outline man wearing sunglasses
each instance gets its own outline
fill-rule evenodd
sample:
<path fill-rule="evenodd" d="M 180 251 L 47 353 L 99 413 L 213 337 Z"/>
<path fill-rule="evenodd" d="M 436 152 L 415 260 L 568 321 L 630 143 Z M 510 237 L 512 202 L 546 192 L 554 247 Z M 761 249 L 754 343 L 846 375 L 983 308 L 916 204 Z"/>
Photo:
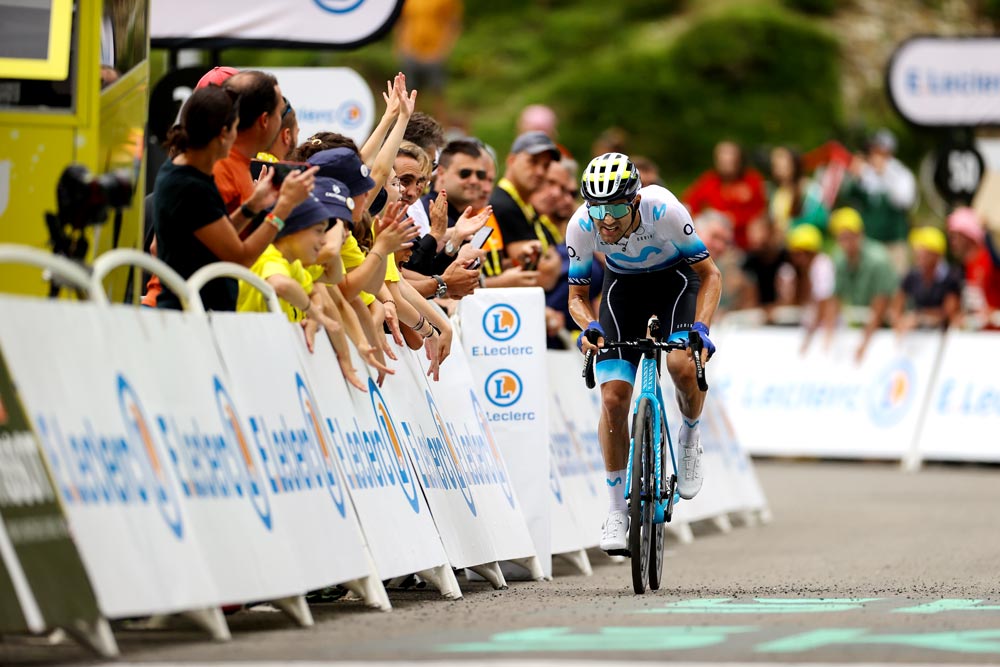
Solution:
<path fill-rule="evenodd" d="M 258 153 L 257 158 L 270 162 L 286 160 L 291 151 L 298 145 L 299 128 L 295 111 L 287 98 L 283 98 L 284 108 L 280 116 L 280 125 L 279 132 L 268 150 L 264 153 Z"/>
<path fill-rule="evenodd" d="M 699 331 L 704 342 L 703 363 L 716 351 L 708 331 L 721 295 L 721 274 L 694 228 L 689 212 L 668 189 L 655 185 L 643 187 L 636 166 L 622 153 L 607 153 L 591 160 L 581 179 L 581 193 L 585 201 L 568 224 L 567 243 L 570 258 L 569 281 L 569 311 L 583 331 L 580 337 L 581 350 L 597 352 L 596 377 L 601 386 L 602 410 L 598 430 L 606 465 L 610 507 L 600 546 L 606 551 L 626 549 L 628 518 L 624 486 L 629 434 L 628 423 L 632 390 L 640 354 L 620 350 L 602 351 L 605 340 L 627 340 L 645 337 L 648 318 L 656 313 L 670 340 L 686 340 L 690 331 Z M 679 435 L 678 491 L 683 499 L 694 498 L 702 484 L 700 435 L 698 425 L 706 394 L 698 389 L 690 350 L 669 352 L 666 366 L 676 389 L 675 394 L 683 418 Z M 588 294 L 594 252 L 606 253 L 606 265 L 599 319 L 595 317 Z"/>

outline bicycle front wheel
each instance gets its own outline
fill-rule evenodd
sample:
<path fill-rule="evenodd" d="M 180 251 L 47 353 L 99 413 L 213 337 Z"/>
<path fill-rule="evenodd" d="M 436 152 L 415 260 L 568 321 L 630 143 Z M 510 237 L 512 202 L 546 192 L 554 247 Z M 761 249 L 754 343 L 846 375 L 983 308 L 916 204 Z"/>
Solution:
<path fill-rule="evenodd" d="M 633 587 L 636 594 L 644 594 L 649 573 L 649 559 L 653 526 L 653 505 L 652 501 L 653 477 L 653 436 L 652 432 L 653 406 L 648 399 L 641 399 L 634 419 L 632 432 L 633 438 L 629 511 L 630 520 L 629 533 L 629 548 L 631 556 Z"/>
<path fill-rule="evenodd" d="M 649 567 L 649 588 L 654 591 L 659 590 L 662 578 L 663 555 L 665 535 L 665 525 L 661 523 L 654 523 L 650 542 Z M 659 485 L 662 495 L 662 491 L 671 492 L 671 487 L 669 483 L 670 476 L 666 475 L 668 453 L 666 449 L 666 421 L 665 416 L 661 414 L 660 440 L 661 438 L 660 453 Z M 650 483 L 651 490 L 655 492 L 658 485 L 655 480 Z M 662 502 L 657 497 L 655 503 Z"/>

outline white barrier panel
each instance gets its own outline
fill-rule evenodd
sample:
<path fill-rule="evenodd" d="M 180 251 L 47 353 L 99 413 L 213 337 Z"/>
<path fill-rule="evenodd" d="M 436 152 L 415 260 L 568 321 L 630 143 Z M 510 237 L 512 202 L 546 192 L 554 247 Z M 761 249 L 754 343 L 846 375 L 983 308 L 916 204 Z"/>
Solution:
<path fill-rule="evenodd" d="M 472 295 L 461 300 L 459 309 L 462 341 L 472 372 L 476 393 L 483 406 L 507 464 L 534 543 L 535 549 L 546 576 L 551 576 L 551 524 L 548 480 L 549 474 L 548 379 L 545 359 L 544 292 L 539 288 L 479 289 Z"/>
<path fill-rule="evenodd" d="M 931 391 L 924 422 L 919 437 L 917 452 L 920 457 L 931 460 L 1000 462 L 1000 447 L 997 447 L 995 436 L 1000 425 L 1000 359 L 996 352 L 1000 334 L 993 332 L 968 333 L 962 332 L 949 332 L 945 338 L 941 362 Z"/>
<path fill-rule="evenodd" d="M 472 486 L 472 494 L 480 519 L 492 537 L 494 552 L 494 560 L 523 562 L 536 557 L 534 544 L 504 456 L 473 387 L 473 375 L 461 343 L 453 339 L 451 354 L 442 365 L 439 382 L 427 381 L 426 386 L 435 405 L 437 416 L 443 423 L 440 428 L 460 447 L 459 462 Z M 410 362 L 416 362 L 415 373 L 425 376 L 428 363 L 421 351 L 410 355 Z"/>
<path fill-rule="evenodd" d="M 292 326 L 282 314 L 213 313 L 209 322 L 230 381 L 233 402 L 243 411 L 232 421 L 243 423 L 248 446 L 254 448 L 275 517 L 274 527 L 293 550 L 304 591 L 368 575 L 370 568 L 352 510 L 330 443 L 346 437 L 361 439 L 362 433 L 333 431 L 329 420 L 323 420 L 323 408 L 306 378 L 296 352 L 301 329 Z M 340 374 L 322 379 L 328 385 L 335 386 Z M 351 414 L 345 402 L 332 406 Z"/>
<path fill-rule="evenodd" d="M 902 458 L 914 441 L 922 401 L 928 390 L 941 341 L 939 333 L 912 332 L 900 340 L 890 331 L 878 331 L 870 342 L 864 360 L 857 366 L 853 360 L 861 333 L 855 330 L 837 332 L 829 349 L 824 349 L 819 335 L 805 356 L 799 354 L 803 335 L 800 329 L 752 328 L 732 328 L 725 331 L 725 344 L 709 365 L 711 391 L 720 393 L 748 452 L 755 455 L 814 456 L 862 458 Z"/>
<path fill-rule="evenodd" d="M 570 437 L 564 421 L 556 412 L 555 399 L 550 394 L 550 449 L 551 453 L 549 482 L 551 491 L 551 521 L 550 546 L 552 554 L 558 554 L 575 552 L 590 546 L 584 532 L 576 516 L 577 509 L 573 504 L 559 472 L 557 462 L 560 454 L 571 450 Z"/>
<path fill-rule="evenodd" d="M 721 441 L 735 494 L 740 500 L 739 511 L 767 511 L 768 505 L 758 478 L 754 470 L 752 460 L 741 444 L 721 397 L 715 396 L 710 398 L 706 406 L 705 414 L 707 418 L 706 427 L 712 437 Z"/>
<path fill-rule="evenodd" d="M 164 416 L 148 411 L 145 399 L 154 388 L 138 387 L 122 363 L 128 347 L 141 344 L 118 339 L 108 324 L 107 311 L 90 304 L 0 297 L 0 342 L 28 416 L 40 440 L 70 526 L 95 591 L 101 611 L 111 618 L 175 612 L 214 606 L 222 602 L 193 529 L 191 518 L 183 503 L 158 421 Z"/>
<path fill-rule="evenodd" d="M 608 506 L 603 457 L 597 437 L 597 421 L 599 417 L 599 400 L 596 411 L 591 398 L 598 395 L 587 389 L 582 378 L 583 358 L 578 352 L 549 350 L 547 356 L 551 391 L 550 422 L 553 435 L 552 459 L 558 472 L 563 495 L 573 511 L 580 532 L 581 548 L 587 548 L 599 545 L 602 525 Z"/>
<path fill-rule="evenodd" d="M 450 564 L 412 465 L 406 452 L 398 415 L 393 411 L 374 381 L 366 375 L 367 366 L 351 346 L 352 364 L 369 387 L 364 393 L 342 381 L 335 384 L 336 396 L 328 409 L 332 414 L 333 440 L 357 510 L 359 519 L 380 575 L 387 579 L 438 568 Z"/>
<path fill-rule="evenodd" d="M 136 342 L 125 346 L 118 355 L 136 375 L 135 382 L 153 388 L 146 403 L 164 437 L 169 460 L 180 487 L 180 498 L 190 513 L 192 529 L 204 550 L 206 562 L 221 598 L 228 603 L 279 599 L 303 594 L 308 588 L 293 550 L 294 534 L 288 530 L 288 519 L 276 506 L 273 484 L 242 418 L 241 404 L 234 400 L 233 388 L 220 359 L 205 315 L 117 306 L 106 310 L 104 316 L 116 340 Z"/>

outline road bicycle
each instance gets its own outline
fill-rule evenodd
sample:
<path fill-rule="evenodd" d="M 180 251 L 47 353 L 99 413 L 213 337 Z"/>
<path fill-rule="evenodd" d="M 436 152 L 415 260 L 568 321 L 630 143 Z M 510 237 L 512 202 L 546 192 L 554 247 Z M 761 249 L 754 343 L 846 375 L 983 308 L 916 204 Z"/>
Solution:
<path fill-rule="evenodd" d="M 646 338 L 629 341 L 606 341 L 603 350 L 625 349 L 638 350 L 642 355 L 637 374 L 641 379 L 639 394 L 634 403 L 625 486 L 630 519 L 627 549 L 613 554 L 631 557 L 633 587 L 636 594 L 645 594 L 647 580 L 650 590 L 659 590 L 662 578 L 664 524 L 671 521 L 674 507 L 680 499 L 676 492 L 677 465 L 667 420 L 659 378 L 662 351 L 692 349 L 698 385 L 703 392 L 708 388 L 701 356 L 703 342 L 698 331 L 689 332 L 688 341 L 662 341 L 662 332 L 658 318 L 654 316 L 648 321 Z M 587 352 L 584 375 L 588 389 L 595 386 L 593 352 Z M 668 477 L 663 442 L 667 443 L 671 472 Z"/>

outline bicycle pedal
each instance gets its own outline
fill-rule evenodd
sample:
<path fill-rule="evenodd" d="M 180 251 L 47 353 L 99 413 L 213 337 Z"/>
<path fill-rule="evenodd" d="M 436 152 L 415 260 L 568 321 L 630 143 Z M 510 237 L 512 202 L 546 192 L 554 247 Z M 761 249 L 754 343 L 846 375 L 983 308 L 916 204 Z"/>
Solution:
<path fill-rule="evenodd" d="M 627 549 L 615 549 L 604 552 L 611 556 L 620 556 L 630 558 L 632 553 Z"/>

